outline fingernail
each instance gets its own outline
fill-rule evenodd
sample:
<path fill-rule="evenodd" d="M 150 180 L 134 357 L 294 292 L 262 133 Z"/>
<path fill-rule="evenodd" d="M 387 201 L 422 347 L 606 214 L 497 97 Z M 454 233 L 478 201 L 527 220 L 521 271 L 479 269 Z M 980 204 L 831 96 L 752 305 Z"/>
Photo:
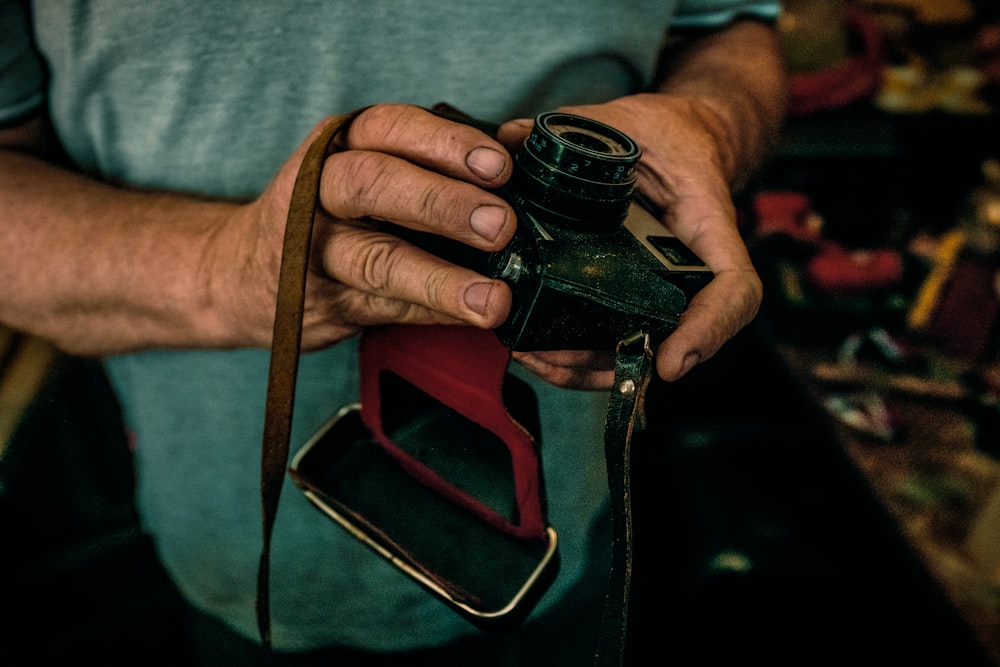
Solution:
<path fill-rule="evenodd" d="M 477 175 L 487 180 L 491 180 L 497 177 L 504 169 L 506 162 L 506 157 L 498 151 L 492 149 L 479 147 L 474 149 L 467 154 L 466 161 L 467 166 Z"/>
<path fill-rule="evenodd" d="M 696 352 L 691 352 L 685 356 L 683 364 L 680 373 L 680 378 L 686 374 L 695 366 L 700 362 L 700 354 Z"/>
<path fill-rule="evenodd" d="M 491 205 L 483 205 L 474 209 L 470 217 L 470 225 L 477 234 L 486 240 L 493 241 L 497 238 L 506 220 L 506 212 L 502 207 Z"/>
<path fill-rule="evenodd" d="M 492 287 L 492 283 L 477 283 L 467 288 L 464 294 L 464 300 L 466 305 L 472 310 L 482 315 L 486 315 L 489 297 Z"/>

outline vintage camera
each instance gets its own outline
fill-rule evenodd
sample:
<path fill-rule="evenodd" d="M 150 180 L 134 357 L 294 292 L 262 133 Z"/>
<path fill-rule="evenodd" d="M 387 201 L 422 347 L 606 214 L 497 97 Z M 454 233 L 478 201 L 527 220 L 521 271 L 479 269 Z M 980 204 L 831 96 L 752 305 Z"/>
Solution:
<path fill-rule="evenodd" d="M 655 340 L 665 338 L 676 326 L 691 297 L 713 277 L 709 268 L 660 223 L 654 211 L 634 190 L 641 150 L 632 139 L 610 126 L 585 117 L 561 112 L 546 112 L 536 117 L 533 131 L 516 153 L 513 175 L 499 193 L 516 211 L 519 225 L 513 239 L 502 251 L 487 253 L 436 235 L 397 228 L 396 232 L 419 246 L 453 262 L 510 284 L 514 303 L 507 321 L 495 331 L 509 349 L 525 351 L 563 349 L 613 350 L 623 338 L 644 330 Z M 441 114 L 486 129 L 495 129 L 452 112 Z"/>

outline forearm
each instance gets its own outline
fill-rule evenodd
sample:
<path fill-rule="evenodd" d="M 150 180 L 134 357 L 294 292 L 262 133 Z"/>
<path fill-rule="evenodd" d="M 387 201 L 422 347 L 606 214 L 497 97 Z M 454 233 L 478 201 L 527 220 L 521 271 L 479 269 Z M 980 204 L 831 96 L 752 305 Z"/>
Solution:
<path fill-rule="evenodd" d="M 213 347 L 237 345 L 230 323 L 222 322 L 216 307 L 209 239 L 234 208 L 234 204 L 202 201 L 161 193 L 145 193 L 114 187 L 55 166 L 23 152 L 0 149 L 0 318 L 3 324 L 50 339 L 65 350 L 82 354 L 110 354 L 154 347 Z"/>
<path fill-rule="evenodd" d="M 748 20 L 738 22 L 720 31 L 696 36 L 681 35 L 671 39 L 663 53 L 659 92 L 700 103 L 703 118 L 716 136 L 722 167 L 733 189 L 741 188 L 777 141 L 785 111 L 786 97 L 785 69 L 775 30 L 763 24 Z"/>

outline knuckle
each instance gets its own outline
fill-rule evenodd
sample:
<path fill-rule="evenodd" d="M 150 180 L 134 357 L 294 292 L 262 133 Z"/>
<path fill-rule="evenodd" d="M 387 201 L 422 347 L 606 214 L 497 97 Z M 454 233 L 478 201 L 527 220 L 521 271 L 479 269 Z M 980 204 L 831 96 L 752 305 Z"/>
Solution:
<path fill-rule="evenodd" d="M 448 268 L 442 266 L 429 271 L 424 282 L 424 292 L 427 302 L 431 308 L 440 312 L 446 312 L 453 309 L 448 307 L 449 299 L 445 296 L 449 294 L 448 285 L 448 280 L 449 272 Z"/>
<path fill-rule="evenodd" d="M 362 247 L 352 258 L 351 273 L 360 277 L 364 285 L 376 295 L 384 295 L 391 284 L 391 278 L 397 269 L 399 261 L 398 243 L 388 238 L 378 240 L 374 240 Z"/>
<path fill-rule="evenodd" d="M 368 293 L 364 295 L 364 311 L 367 315 L 368 320 L 373 324 L 378 324 L 390 322 L 400 322 L 410 320 L 413 309 L 413 305 L 401 300 L 388 298 L 377 294 Z"/>
<path fill-rule="evenodd" d="M 371 106 L 355 119 L 348 136 L 348 147 L 363 146 L 383 146 L 398 140 L 408 124 L 407 120 L 410 116 L 407 112 L 411 105 L 395 103 L 387 103 Z"/>
<path fill-rule="evenodd" d="M 427 144 L 433 155 L 439 158 L 446 158 L 451 157 L 461 149 L 461 139 L 460 134 L 469 131 L 468 127 L 450 123 L 445 123 L 435 128 L 428 136 Z"/>
<path fill-rule="evenodd" d="M 327 159 L 327 165 L 322 174 L 321 192 L 327 195 L 323 200 L 324 205 L 331 213 L 342 214 L 346 217 L 360 217 L 373 209 L 374 205 L 384 194 L 391 181 L 389 160 L 382 154 L 364 151 L 354 151 L 350 153 L 336 154 Z"/>
<path fill-rule="evenodd" d="M 438 181 L 428 185 L 420 194 L 417 200 L 419 214 L 421 219 L 434 221 L 448 218 L 455 208 L 444 203 L 447 198 L 446 194 L 447 188 L 446 183 Z"/>

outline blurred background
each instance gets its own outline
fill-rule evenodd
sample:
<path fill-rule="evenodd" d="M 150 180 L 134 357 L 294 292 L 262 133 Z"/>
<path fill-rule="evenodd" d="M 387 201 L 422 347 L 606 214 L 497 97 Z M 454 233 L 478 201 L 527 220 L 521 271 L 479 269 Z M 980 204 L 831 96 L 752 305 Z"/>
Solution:
<path fill-rule="evenodd" d="M 636 664 L 757 659 L 776 664 L 930 665 L 1000 665 L 1000 77 L 1000 4 L 994 0 L 786 0 L 779 27 L 792 80 L 789 117 L 781 143 L 750 186 L 737 195 L 740 223 L 766 288 L 761 316 L 716 357 L 673 386 L 653 381 L 647 403 L 649 428 L 634 445 L 635 562 L 630 650 Z M 181 606 L 134 514 L 131 453 L 115 400 L 96 361 L 63 356 L 40 340 L 0 330 L 0 594 L 7 611 L 2 633 L 5 653 L 185 664 L 188 655 L 178 635 Z"/>

